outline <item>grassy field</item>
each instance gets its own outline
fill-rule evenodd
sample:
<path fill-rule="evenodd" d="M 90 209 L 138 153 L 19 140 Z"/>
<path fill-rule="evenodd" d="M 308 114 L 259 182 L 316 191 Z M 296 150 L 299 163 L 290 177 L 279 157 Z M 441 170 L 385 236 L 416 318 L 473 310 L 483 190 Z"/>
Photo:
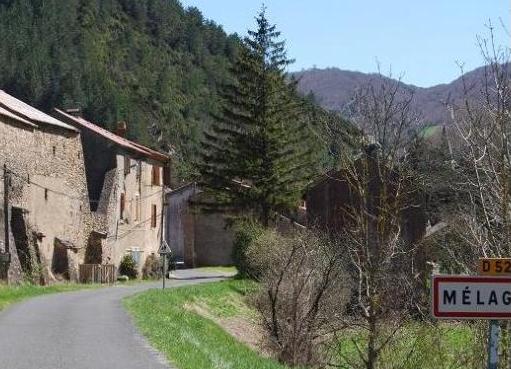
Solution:
<path fill-rule="evenodd" d="M 484 367 L 484 333 L 476 326 L 469 326 L 462 324 L 447 324 L 429 325 L 416 323 L 408 325 L 397 332 L 393 339 L 381 354 L 382 362 L 387 363 L 389 367 L 405 369 L 460 369 Z M 356 346 L 365 349 L 366 340 L 358 334 L 344 334 L 339 343 L 339 357 L 338 362 L 344 364 L 361 362 Z M 482 332 L 482 336 L 478 335 Z"/>
<path fill-rule="evenodd" d="M 18 286 L 9 286 L 0 284 L 0 310 L 2 310 L 9 305 L 31 297 L 47 294 L 72 291 L 83 289 L 97 288 L 98 285 L 90 285 L 82 284 L 67 283 L 63 284 L 57 284 L 50 286 L 41 286 L 29 284 L 26 284 Z"/>
<path fill-rule="evenodd" d="M 200 267 L 195 269 L 199 271 L 209 272 L 213 272 L 230 274 L 234 274 L 238 273 L 236 267 L 232 266 L 218 266 L 214 267 Z"/>
<path fill-rule="evenodd" d="M 286 367 L 260 355 L 228 334 L 217 322 L 234 317 L 254 317 L 254 313 L 244 302 L 246 295 L 256 286 L 252 283 L 238 280 L 227 281 L 168 290 L 164 292 L 156 289 L 125 299 L 125 305 L 134 318 L 137 325 L 148 338 L 153 346 L 166 355 L 168 359 L 180 369 L 226 368 L 235 369 L 282 369 Z M 484 341 L 485 327 L 462 324 L 442 324 L 437 325 L 417 324 L 409 324 L 397 334 L 382 355 L 387 368 L 416 369 L 437 369 L 480 368 L 484 360 Z M 340 336 L 337 362 L 346 365 L 341 367 L 351 367 L 347 363 L 360 363 L 356 345 L 363 349 L 365 345 L 363 335 L 358 332 L 346 332 Z"/>
<path fill-rule="evenodd" d="M 282 369 L 286 367 L 260 355 L 245 345 L 239 342 L 232 336 L 222 329 L 213 319 L 209 319 L 193 311 L 190 306 L 207 307 L 209 314 L 221 318 L 250 314 L 250 310 L 243 303 L 243 298 L 254 285 L 244 281 L 231 280 L 220 282 L 165 290 L 153 290 L 128 298 L 125 302 L 125 306 L 132 315 L 137 325 L 155 348 L 166 355 L 169 361 L 176 365 L 180 369 L 218 369 L 222 368 L 239 369 Z"/>

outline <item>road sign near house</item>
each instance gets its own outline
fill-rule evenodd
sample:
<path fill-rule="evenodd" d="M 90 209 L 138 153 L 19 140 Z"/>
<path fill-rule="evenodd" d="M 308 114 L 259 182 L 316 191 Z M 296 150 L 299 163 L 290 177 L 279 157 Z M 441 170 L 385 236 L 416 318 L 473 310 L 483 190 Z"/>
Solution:
<path fill-rule="evenodd" d="M 442 319 L 511 319 L 511 277 L 466 276 L 448 275 L 450 276 L 433 276 L 432 292 L 433 300 L 432 312 L 434 317 Z"/>
<path fill-rule="evenodd" d="M 502 275 L 511 275 L 511 258 L 480 258 L 479 261 L 479 274 L 484 275 L 491 275 L 495 276 Z"/>
<path fill-rule="evenodd" d="M 159 254 L 162 255 L 171 254 L 172 252 L 169 246 L 165 240 L 162 240 L 160 247 L 158 251 Z"/>

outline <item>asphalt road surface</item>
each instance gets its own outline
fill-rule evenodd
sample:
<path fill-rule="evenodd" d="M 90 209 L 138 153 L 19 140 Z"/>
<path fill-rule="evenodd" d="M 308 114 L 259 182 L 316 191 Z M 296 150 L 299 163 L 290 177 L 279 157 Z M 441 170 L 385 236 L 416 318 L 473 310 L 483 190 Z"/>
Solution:
<path fill-rule="evenodd" d="M 40 296 L 12 306 L 0 313 L 0 369 L 167 369 L 172 368 L 161 355 L 150 347 L 146 340 L 137 332 L 130 318 L 123 308 L 121 300 L 125 297 L 152 288 L 161 288 L 161 283 L 144 283 L 131 286 L 117 286 L 99 289 Z M 182 280 L 167 280 L 167 288 L 218 280 L 218 274 L 188 271 L 180 271 L 178 275 Z"/>

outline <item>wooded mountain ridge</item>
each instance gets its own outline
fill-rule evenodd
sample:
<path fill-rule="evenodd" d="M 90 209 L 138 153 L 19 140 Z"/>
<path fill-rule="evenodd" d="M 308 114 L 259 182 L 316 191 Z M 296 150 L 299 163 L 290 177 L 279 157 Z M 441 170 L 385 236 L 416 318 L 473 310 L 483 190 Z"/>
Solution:
<path fill-rule="evenodd" d="M 333 68 L 320 69 L 314 68 L 293 73 L 299 81 L 298 88 L 302 94 L 313 94 L 317 102 L 326 109 L 341 112 L 345 111 L 352 98 L 357 87 L 369 84 L 378 78 L 378 74 L 370 74 Z M 420 114 L 425 124 L 449 124 L 451 118 L 446 103 L 458 103 L 463 99 L 465 86 L 471 96 L 476 96 L 484 80 L 485 68 L 480 67 L 464 74 L 450 83 L 424 88 L 400 82 L 403 88 L 414 93 L 414 107 Z"/>

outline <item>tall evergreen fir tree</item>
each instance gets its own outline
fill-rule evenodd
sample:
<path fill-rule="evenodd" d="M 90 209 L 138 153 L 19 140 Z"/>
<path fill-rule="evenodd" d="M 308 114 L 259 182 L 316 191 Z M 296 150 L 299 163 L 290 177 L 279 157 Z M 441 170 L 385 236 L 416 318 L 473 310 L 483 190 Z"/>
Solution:
<path fill-rule="evenodd" d="M 310 178 L 314 167 L 314 146 L 313 139 L 306 127 L 307 119 L 304 102 L 296 93 L 296 83 L 287 79 L 286 68 L 292 61 L 286 57 L 285 42 L 279 40 L 280 34 L 274 25 L 269 24 L 264 9 L 256 17 L 257 31 L 250 31 L 244 40 L 238 58 L 233 67 L 234 81 L 225 87 L 223 95 L 223 111 L 216 118 L 211 130 L 206 134 L 201 147 L 202 161 L 200 165 L 202 185 L 209 194 L 210 202 L 204 206 L 211 210 L 228 209 L 251 213 L 266 226 L 277 212 L 285 212 L 296 205 L 303 190 Z"/>

